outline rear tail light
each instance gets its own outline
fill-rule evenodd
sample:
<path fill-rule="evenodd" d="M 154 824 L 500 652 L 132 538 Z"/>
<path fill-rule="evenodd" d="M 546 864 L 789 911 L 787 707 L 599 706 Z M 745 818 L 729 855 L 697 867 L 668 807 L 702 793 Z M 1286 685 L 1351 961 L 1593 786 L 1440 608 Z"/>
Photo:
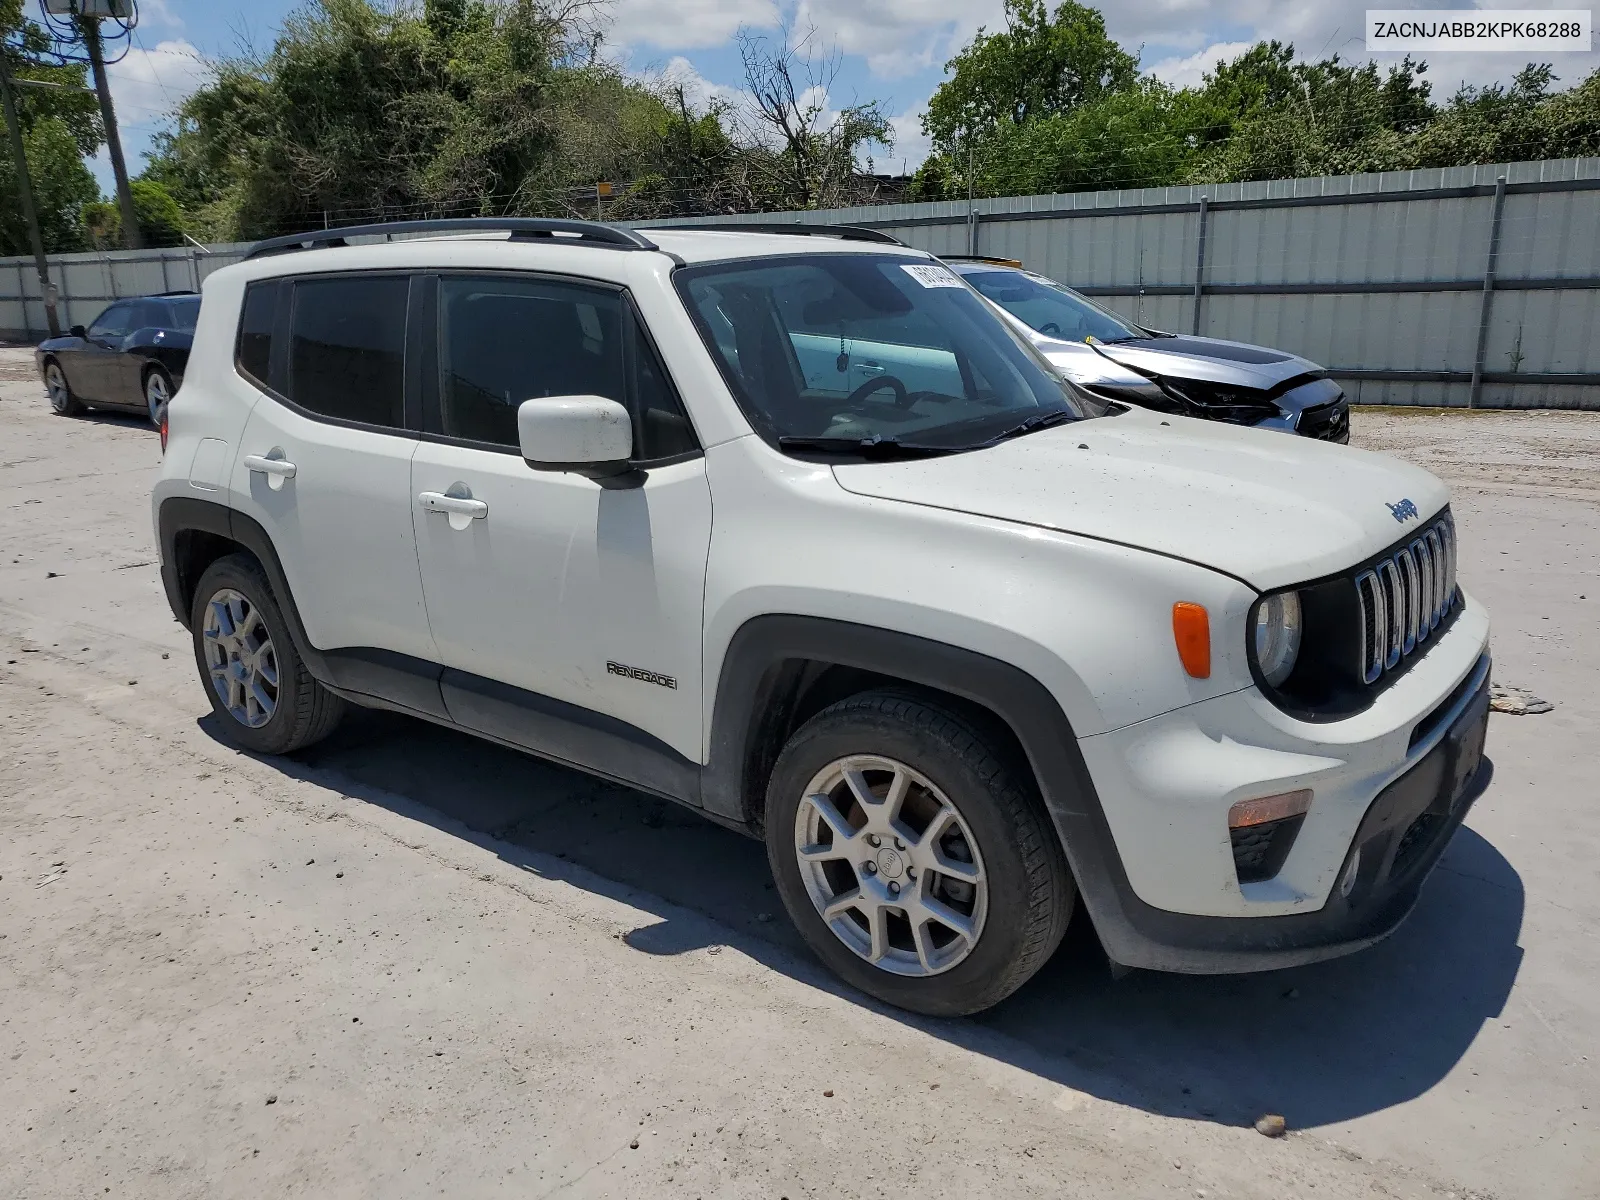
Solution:
<path fill-rule="evenodd" d="M 163 409 L 159 426 L 159 434 L 161 451 L 164 456 L 167 448 L 169 432 L 169 420 L 167 412 Z"/>

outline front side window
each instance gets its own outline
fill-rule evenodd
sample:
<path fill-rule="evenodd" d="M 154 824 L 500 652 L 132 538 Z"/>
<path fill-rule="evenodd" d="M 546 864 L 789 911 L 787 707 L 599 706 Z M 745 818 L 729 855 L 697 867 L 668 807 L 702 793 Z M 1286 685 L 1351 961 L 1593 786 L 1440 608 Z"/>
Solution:
<path fill-rule="evenodd" d="M 1035 273 L 1012 270 L 962 272 L 964 278 L 982 294 L 1041 334 L 1069 341 L 1085 341 L 1090 338 L 1107 343 L 1146 337 L 1146 332 L 1053 280 Z"/>
<path fill-rule="evenodd" d="M 943 265 L 923 259 L 866 253 L 752 259 L 679 270 L 674 276 L 702 335 L 754 426 L 769 439 L 902 444 L 949 450 L 969 449 L 1020 426 L 1099 415 L 1104 409 L 1063 382 L 999 316 Z"/>
<path fill-rule="evenodd" d="M 125 337 L 130 330 L 130 321 L 132 314 L 132 306 L 125 303 L 118 303 L 109 307 L 97 317 L 88 330 L 89 337 L 99 339 L 113 339 Z"/>
<path fill-rule="evenodd" d="M 621 294 L 614 290 L 555 281 L 498 276 L 441 278 L 439 290 L 439 428 L 447 436 L 509 448 L 519 446 L 516 411 L 524 401 L 548 396 L 597 395 L 616 400 L 629 409 L 634 428 L 636 460 L 650 461 L 696 450 L 694 435 L 659 361 Z"/>
<path fill-rule="evenodd" d="M 291 314 L 288 392 L 289 401 L 315 414 L 358 423 L 400 428 L 403 424 L 404 367 L 409 279 L 398 276 L 349 276 L 295 281 Z"/>
<path fill-rule="evenodd" d="M 488 276 L 440 279 L 439 295 L 440 420 L 444 435 L 515 448 L 519 443 L 516 412 L 523 400 L 549 396 L 596 395 L 625 402 L 622 341 L 622 299 L 616 292 L 559 283 Z"/>

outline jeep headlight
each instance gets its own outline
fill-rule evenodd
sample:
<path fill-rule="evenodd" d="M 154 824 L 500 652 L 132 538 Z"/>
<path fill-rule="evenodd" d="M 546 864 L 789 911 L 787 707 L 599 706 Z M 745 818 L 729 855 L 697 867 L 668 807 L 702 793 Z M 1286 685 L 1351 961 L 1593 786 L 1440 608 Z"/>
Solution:
<path fill-rule="evenodd" d="M 1288 591 L 1264 597 L 1255 604 L 1251 633 L 1255 661 L 1266 682 L 1274 688 L 1281 686 L 1293 671 L 1300 649 L 1303 631 L 1301 602 L 1298 592 Z"/>

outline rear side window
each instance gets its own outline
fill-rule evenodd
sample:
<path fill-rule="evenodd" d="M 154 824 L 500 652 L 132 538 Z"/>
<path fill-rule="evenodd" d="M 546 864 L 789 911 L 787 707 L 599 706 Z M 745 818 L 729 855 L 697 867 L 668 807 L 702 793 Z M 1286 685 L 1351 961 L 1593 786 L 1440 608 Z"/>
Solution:
<path fill-rule="evenodd" d="M 400 276 L 327 278 L 295 281 L 291 314 L 288 391 L 289 401 L 317 415 L 364 424 L 403 427 L 404 356 L 409 280 Z"/>
<path fill-rule="evenodd" d="M 241 374 L 263 387 L 268 385 L 278 287 L 278 280 L 263 280 L 247 285 L 236 347 L 236 366 Z"/>
<path fill-rule="evenodd" d="M 200 297 L 196 297 L 170 301 L 168 307 L 171 327 L 177 331 L 191 333 L 195 332 L 200 308 Z"/>

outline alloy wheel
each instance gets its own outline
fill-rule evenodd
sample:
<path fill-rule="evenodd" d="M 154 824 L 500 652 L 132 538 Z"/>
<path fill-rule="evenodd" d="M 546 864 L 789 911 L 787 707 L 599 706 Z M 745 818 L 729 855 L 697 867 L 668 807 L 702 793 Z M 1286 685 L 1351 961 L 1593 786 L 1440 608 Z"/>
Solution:
<path fill-rule="evenodd" d="M 846 947 L 877 968 L 902 976 L 932 976 L 952 969 L 971 953 L 981 936 L 988 905 L 987 878 L 974 836 L 955 804 L 939 787 L 907 765 L 887 757 L 858 755 L 836 760 L 814 776 L 797 810 L 793 846 L 808 895 L 825 924 Z"/>
<path fill-rule="evenodd" d="M 167 377 L 160 370 L 152 370 L 146 378 L 145 393 L 149 415 L 152 422 L 159 425 L 163 411 L 170 399 Z"/>
<path fill-rule="evenodd" d="M 71 393 L 63 372 L 59 365 L 53 362 L 46 367 L 45 380 L 52 409 L 59 413 L 65 411 L 70 401 Z"/>
<path fill-rule="evenodd" d="M 213 688 L 225 708 L 237 721 L 250 728 L 260 728 L 272 719 L 279 697 L 279 669 L 272 641 L 260 611 L 241 593 L 232 589 L 220 589 L 208 601 L 203 629 L 203 642 L 208 675 Z"/>

